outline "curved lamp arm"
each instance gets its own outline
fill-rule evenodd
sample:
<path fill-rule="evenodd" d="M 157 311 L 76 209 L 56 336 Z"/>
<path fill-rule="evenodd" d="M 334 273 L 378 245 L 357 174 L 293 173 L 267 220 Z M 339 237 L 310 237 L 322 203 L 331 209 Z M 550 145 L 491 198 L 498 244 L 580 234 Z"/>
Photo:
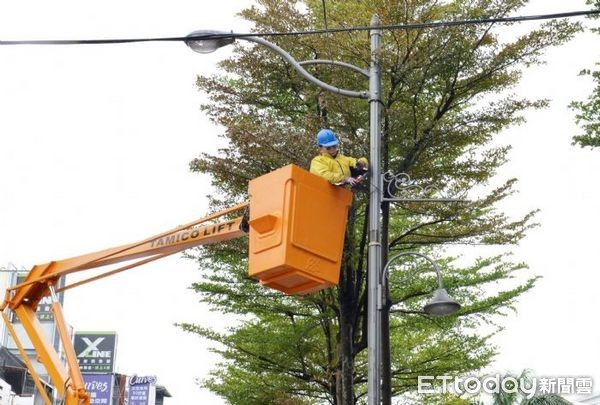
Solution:
<path fill-rule="evenodd" d="M 438 288 L 444 288 L 440 269 L 436 262 L 427 256 L 423 254 L 416 252 L 403 252 L 394 256 L 390 259 L 388 261 L 382 270 L 381 279 L 387 283 L 389 274 L 389 267 L 392 262 L 401 257 L 406 256 L 412 255 L 413 256 L 417 256 L 423 258 L 429 262 L 432 266 L 437 276 L 438 284 Z M 416 270 L 413 274 L 417 273 L 421 270 Z"/>
<path fill-rule="evenodd" d="M 211 52 L 223 46 L 230 44 L 237 38 L 259 44 L 265 46 L 278 54 L 291 65 L 303 77 L 319 87 L 333 93 L 348 97 L 368 99 L 370 94 L 366 91 L 356 91 L 339 88 L 328 84 L 316 78 L 303 68 L 301 64 L 292 57 L 288 52 L 276 45 L 260 37 L 250 36 L 235 37 L 230 33 L 215 31 L 198 30 L 188 35 L 189 39 L 184 42 L 195 52 L 206 53 Z M 337 64 L 348 67 L 363 74 L 367 73 L 361 69 L 349 64 L 342 62 L 328 62 L 333 64 Z M 322 60 L 320 63 L 326 63 Z"/>
<path fill-rule="evenodd" d="M 460 309 L 460 304 L 450 297 L 444 287 L 440 268 L 432 259 L 427 256 L 417 252 L 402 252 L 392 257 L 386 264 L 382 270 L 381 278 L 382 282 L 378 285 L 378 301 L 377 310 L 382 311 L 384 304 L 384 288 L 387 284 L 390 264 L 395 260 L 403 256 L 411 255 L 420 257 L 426 259 L 432 266 L 437 276 L 438 286 L 429 302 L 425 305 L 423 309 L 426 314 L 436 316 L 442 316 L 452 314 Z M 418 268 L 410 275 L 412 276 L 420 272 Z"/>
<path fill-rule="evenodd" d="M 367 79 L 371 76 L 368 71 L 346 62 L 329 60 L 317 59 L 314 60 L 310 60 L 298 62 L 301 65 L 320 64 L 335 65 L 347 68 L 352 70 L 362 75 Z"/>

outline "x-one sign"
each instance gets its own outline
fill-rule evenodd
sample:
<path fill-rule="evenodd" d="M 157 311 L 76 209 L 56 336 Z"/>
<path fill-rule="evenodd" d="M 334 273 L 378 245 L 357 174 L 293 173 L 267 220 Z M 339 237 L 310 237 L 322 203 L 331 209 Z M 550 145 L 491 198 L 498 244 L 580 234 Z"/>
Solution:
<path fill-rule="evenodd" d="M 116 332 L 75 332 L 74 346 L 80 367 L 81 373 L 112 373 L 114 366 L 116 343 Z"/>

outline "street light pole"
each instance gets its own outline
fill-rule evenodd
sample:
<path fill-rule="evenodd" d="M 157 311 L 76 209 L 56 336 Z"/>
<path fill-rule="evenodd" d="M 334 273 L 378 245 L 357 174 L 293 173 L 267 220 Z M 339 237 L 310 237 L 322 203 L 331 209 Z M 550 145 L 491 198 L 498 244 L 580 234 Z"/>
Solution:
<path fill-rule="evenodd" d="M 367 309 L 368 329 L 368 405 L 379 405 L 381 390 L 380 366 L 381 352 L 381 313 L 377 310 L 379 294 L 378 290 L 381 284 L 381 261 L 382 253 L 380 219 L 381 221 L 381 171 L 380 167 L 381 159 L 380 148 L 381 135 L 380 120 L 380 88 L 381 82 L 379 61 L 380 53 L 380 40 L 381 32 L 379 28 L 370 30 L 370 43 L 371 59 L 369 75 L 370 140 L 370 153 L 371 175 L 369 201 L 369 234 L 368 257 L 368 305 Z M 371 27 L 377 27 L 381 24 L 378 16 L 374 16 L 371 21 Z"/>

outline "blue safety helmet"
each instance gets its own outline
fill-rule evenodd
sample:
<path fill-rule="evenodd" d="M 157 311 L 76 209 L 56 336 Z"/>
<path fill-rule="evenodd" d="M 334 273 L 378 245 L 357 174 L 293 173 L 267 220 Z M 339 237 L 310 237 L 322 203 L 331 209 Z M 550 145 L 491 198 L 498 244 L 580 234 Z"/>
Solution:
<path fill-rule="evenodd" d="M 329 129 L 322 129 L 318 132 L 317 137 L 317 144 L 320 146 L 325 147 L 329 147 L 334 146 L 339 144 L 339 141 L 333 131 Z"/>

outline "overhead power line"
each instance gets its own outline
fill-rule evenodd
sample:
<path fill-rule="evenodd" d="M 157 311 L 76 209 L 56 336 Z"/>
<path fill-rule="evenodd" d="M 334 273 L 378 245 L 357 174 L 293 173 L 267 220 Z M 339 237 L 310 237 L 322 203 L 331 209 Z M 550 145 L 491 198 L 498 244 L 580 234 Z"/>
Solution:
<path fill-rule="evenodd" d="M 0 45 L 79 45 L 112 44 L 146 42 L 176 42 L 194 39 L 198 40 L 207 39 L 255 37 L 294 36 L 305 35 L 315 35 L 344 32 L 367 31 L 375 28 L 383 30 L 403 30 L 433 28 L 498 23 L 508 23 L 565 18 L 596 15 L 600 14 L 600 10 L 585 10 L 550 14 L 523 16 L 457 20 L 445 21 L 435 21 L 419 23 L 384 25 L 376 27 L 364 26 L 341 28 L 327 28 L 323 30 L 264 33 L 235 33 L 203 34 L 181 37 L 130 38 L 114 39 L 88 39 L 66 40 L 0 40 Z"/>

